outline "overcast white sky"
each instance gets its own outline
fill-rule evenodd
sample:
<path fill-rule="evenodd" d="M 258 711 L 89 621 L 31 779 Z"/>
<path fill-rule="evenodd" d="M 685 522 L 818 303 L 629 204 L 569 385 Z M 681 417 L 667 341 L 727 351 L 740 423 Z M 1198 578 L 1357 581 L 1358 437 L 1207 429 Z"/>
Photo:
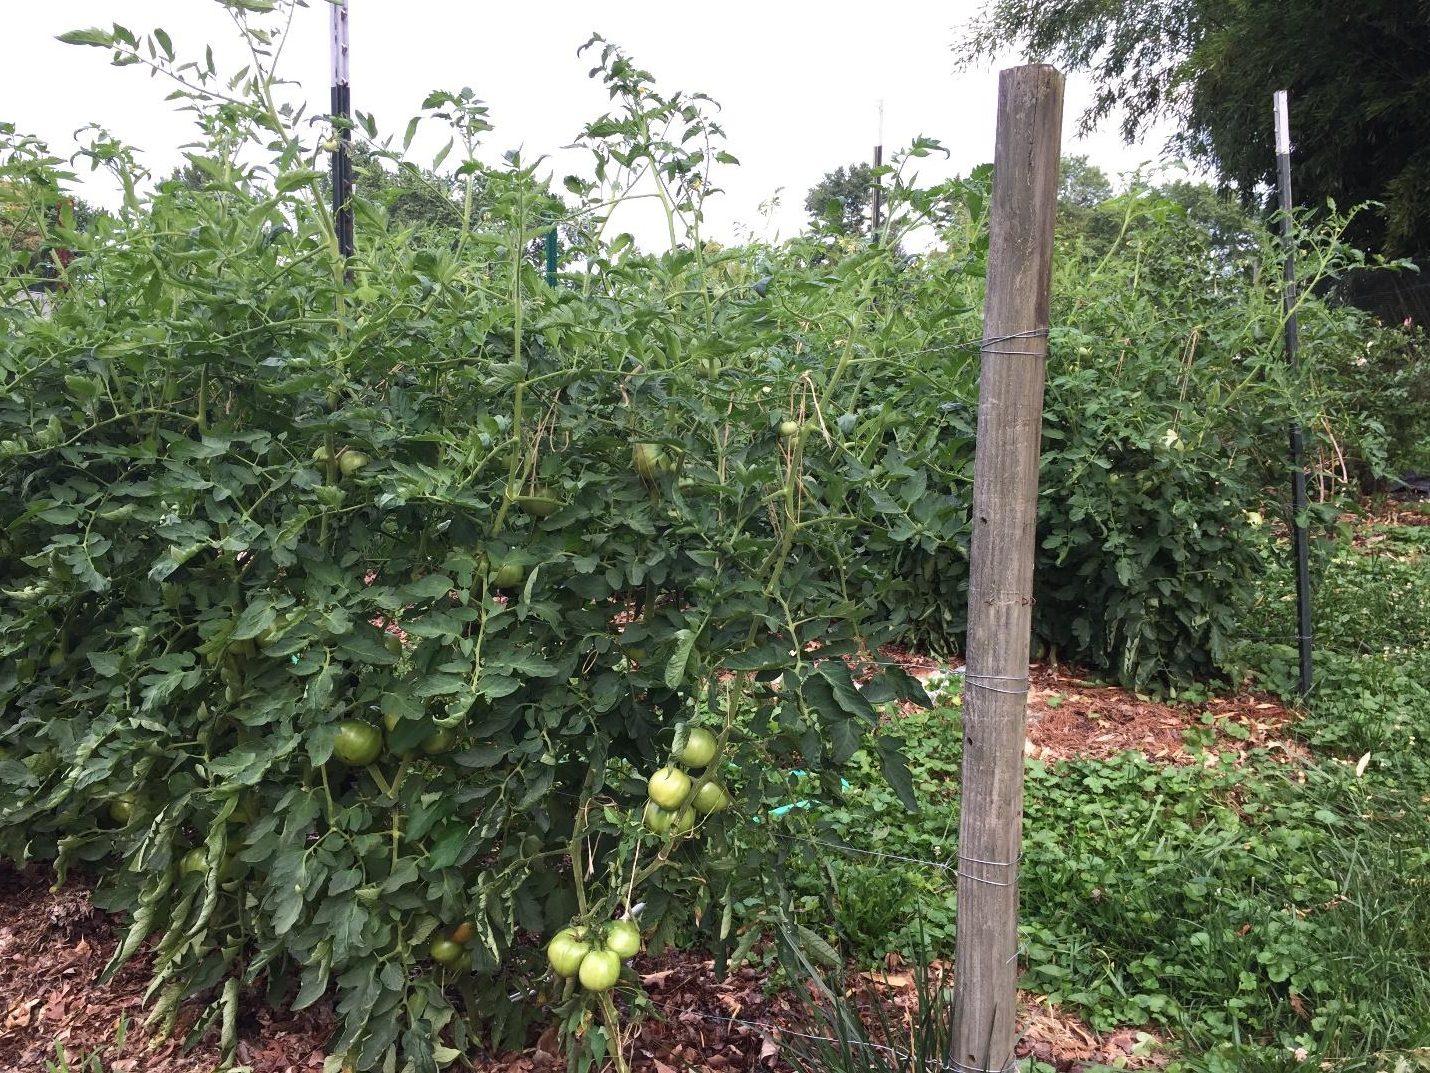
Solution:
<path fill-rule="evenodd" d="M 557 151 L 608 104 L 605 94 L 586 74 L 593 63 L 575 52 L 594 30 L 620 45 L 665 86 L 706 92 L 721 102 L 730 147 L 743 165 L 724 174 L 725 196 L 709 205 L 713 234 L 729 237 L 742 224 L 769 238 L 799 230 L 804 193 L 827 169 L 869 156 L 878 132 L 878 103 L 883 100 L 886 155 L 919 133 L 941 139 L 953 152 L 950 161 L 926 164 L 926 176 L 963 172 L 992 156 L 996 69 L 955 74 L 949 50 L 962 24 L 977 12 L 977 0 L 884 0 L 870 5 L 739 0 L 694 9 L 646 0 L 599 3 L 550 0 L 527 4 L 485 4 L 459 0 L 350 0 L 354 107 L 374 113 L 382 129 L 399 133 L 430 89 L 470 86 L 490 104 L 496 129 L 487 141 L 490 159 L 517 145 L 529 156 Z M 233 28 L 213 0 L 55 0 L 45 4 L 7 4 L 0 82 L 0 118 L 47 139 L 59 154 L 73 151 L 73 131 L 93 120 L 145 151 L 145 163 L 158 175 L 171 171 L 192 131 L 188 119 L 162 100 L 168 89 L 138 68 L 112 69 L 102 50 L 63 45 L 54 38 L 66 30 L 118 21 L 137 33 L 163 26 L 181 55 L 199 54 L 211 42 L 222 64 L 234 41 Z M 314 0 L 298 13 L 283 65 L 318 111 L 328 108 L 328 4 Z M 1086 155 L 1112 173 L 1158 160 L 1165 132 L 1135 146 L 1124 145 L 1113 126 L 1078 139 L 1076 122 L 1090 95 L 1086 81 L 1074 76 L 1069 83 L 1063 151 Z M 634 213 L 618 222 L 648 245 L 662 245 L 663 227 Z M 85 197 L 113 205 L 114 193 L 102 178 L 85 184 Z M 782 206 L 766 227 L 758 207 L 782 188 Z M 574 157 L 556 155 L 552 166 L 558 179 L 573 168 Z"/>

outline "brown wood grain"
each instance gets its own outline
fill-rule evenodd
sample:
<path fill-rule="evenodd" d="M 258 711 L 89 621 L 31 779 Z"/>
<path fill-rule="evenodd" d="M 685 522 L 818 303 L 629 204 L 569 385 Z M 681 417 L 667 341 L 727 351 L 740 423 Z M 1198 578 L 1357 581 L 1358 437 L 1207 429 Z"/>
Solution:
<path fill-rule="evenodd" d="M 958 1062 L 970 1072 L 1010 1068 L 1016 1035 L 1018 886 L 1016 862 L 1020 851 L 1025 737 L 1038 474 L 1049 310 L 1049 295 L 1063 99 L 1063 76 L 1050 65 L 1027 65 L 1001 71 L 1000 78 L 974 480 L 957 916 L 955 1036 Z"/>

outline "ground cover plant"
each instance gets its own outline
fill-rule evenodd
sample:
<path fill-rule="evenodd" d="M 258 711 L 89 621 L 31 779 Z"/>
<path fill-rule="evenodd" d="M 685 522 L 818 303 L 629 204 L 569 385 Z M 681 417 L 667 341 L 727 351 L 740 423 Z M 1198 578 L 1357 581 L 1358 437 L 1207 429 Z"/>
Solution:
<path fill-rule="evenodd" d="M 65 164 L 9 126 L 0 153 L 7 189 L 43 239 L 8 251 L 0 354 L 0 851 L 95 877 L 98 904 L 130 915 L 110 972 L 151 941 L 158 1022 L 197 995 L 231 1058 L 241 1003 L 257 997 L 301 1010 L 331 994 L 340 1020 L 333 1065 L 430 1070 L 470 1048 L 520 1046 L 534 1023 L 556 1023 L 574 1062 L 622 1061 L 623 1022 L 643 1001 L 626 961 L 642 943 L 701 942 L 725 965 L 751 956 L 788 901 L 763 882 L 791 859 L 786 829 L 756 818 L 797 798 L 831 801 L 849 777 L 898 825 L 919 825 L 958 760 L 901 743 L 952 724 L 884 721 L 883 707 L 928 703 L 916 681 L 875 656 L 887 640 L 956 648 L 960 634 L 988 172 L 924 189 L 904 179 L 938 144 L 920 139 L 890 168 L 887 230 L 873 246 L 814 233 L 781 247 L 721 247 L 703 235 L 703 205 L 730 160 L 710 101 L 663 89 L 620 50 L 597 38 L 587 48 L 613 107 L 581 132 L 591 168 L 553 190 L 534 160 L 482 161 L 487 109 L 471 91 L 434 92 L 405 134 L 388 138 L 359 117 L 365 163 L 386 176 L 357 206 L 361 248 L 349 264 L 337 255 L 321 167 L 329 136 L 273 72 L 288 4 L 227 3 L 254 63 L 230 79 L 159 31 L 85 30 L 70 37 L 172 80 L 203 134 L 182 174 L 152 184 L 127 148 L 96 131 L 83 158 L 117 177 L 124 203 L 81 230 L 63 207 Z M 1305 308 L 1309 378 L 1293 381 L 1278 362 L 1276 289 L 1261 246 L 1230 262 L 1197 221 L 1144 190 L 1125 203 L 1120 237 L 1100 249 L 1075 239 L 1063 255 L 1049 412 L 1041 635 L 1046 645 L 1126 681 L 1162 687 L 1226 665 L 1226 636 L 1261 564 L 1256 510 L 1289 413 L 1335 413 L 1345 382 L 1319 357 L 1365 326 L 1312 299 Z M 1166 953 L 1119 947 L 1118 914 L 1182 910 L 1197 897 L 1184 891 L 1103 906 L 1029 954 L 1038 985 L 1113 1022 L 1202 1015 L 1200 999 L 1152 986 Z M 1185 773 L 1162 856 L 1141 862 L 1181 881 L 1188 858 L 1217 858 L 1237 809 L 1291 810 L 1235 769 Z M 854 871 L 835 882 L 864 896 L 844 932 L 871 954 L 907 906 Z M 645 180 L 668 219 L 672 250 L 643 255 L 609 221 Z M 1117 790 L 1123 829 L 1155 825 L 1143 780 L 1164 777 L 1131 764 L 1082 776 Z M 1224 882 L 1275 885 L 1290 901 L 1328 892 L 1312 877 L 1231 861 Z M 420 125 L 447 127 L 452 144 L 422 169 L 402 157 Z M 532 251 L 555 228 L 566 250 L 558 286 L 547 284 Z M 1348 257 L 1332 223 L 1305 236 L 1328 273 Z M 838 956 L 818 927 L 782 929 L 827 969 Z M 1280 1010 L 1258 1000 L 1227 1023 L 1275 1031 Z M 1073 965 L 1072 945 L 1110 944 L 1106 975 Z M 1029 817 L 1071 824 L 1059 780 Z M 1337 421 L 1341 440 L 1386 455 L 1373 427 Z M 1229 968 L 1177 967 L 1213 993 Z M 1129 860 L 1077 862 L 1112 882 Z M 918 233 L 939 238 L 929 254 L 906 254 Z M 1215 804 L 1222 831 L 1195 821 Z"/>
<path fill-rule="evenodd" d="M 1430 621 L 1408 613 L 1381 618 L 1386 603 L 1417 603 L 1430 577 L 1423 527 L 1348 528 L 1326 557 L 1320 585 L 1318 691 L 1293 733 L 1310 751 L 1305 757 L 1279 749 L 1236 750 L 1188 717 L 1189 763 L 1167 763 L 1130 751 L 1102 759 L 1029 760 L 1023 868 L 1023 986 L 1082 1014 L 1095 1029 L 1145 1025 L 1168 1039 L 1175 1068 L 1191 1070 L 1414 1069 L 1430 1043 L 1430 983 L 1423 968 L 1430 945 L 1430 895 L 1423 881 L 1430 863 L 1424 802 L 1430 794 L 1430 753 L 1420 724 L 1430 706 Z M 944 859 L 956 821 L 960 697 L 955 686 L 931 711 L 904 719 L 915 783 L 932 789 L 920 814 L 908 817 L 866 773 L 852 775 L 844 801 L 801 812 L 800 834 L 868 851 L 924 862 L 904 865 L 873 901 L 862 883 L 810 875 L 793 883 L 794 903 L 833 922 L 827 936 L 867 966 L 892 949 L 910 957 L 952 950 L 954 875 Z M 1263 683 L 1294 692 L 1294 646 L 1255 643 Z M 1291 578 L 1279 568 L 1285 542 L 1267 540 L 1257 604 L 1284 605 Z M 901 897 L 914 908 L 870 945 L 865 922 Z M 1379 637 L 1364 628 L 1372 620 L 1393 634 Z"/>

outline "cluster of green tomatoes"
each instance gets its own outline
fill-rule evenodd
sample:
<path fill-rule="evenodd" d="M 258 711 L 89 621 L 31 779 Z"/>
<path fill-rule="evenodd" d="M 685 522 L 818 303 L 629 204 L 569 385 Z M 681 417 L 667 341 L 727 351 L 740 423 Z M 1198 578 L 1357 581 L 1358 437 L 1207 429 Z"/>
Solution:
<path fill-rule="evenodd" d="M 563 979 L 577 978 L 586 991 L 596 993 L 607 991 L 614 986 L 619 977 L 622 963 L 635 956 L 641 949 L 640 931 L 634 920 L 624 918 L 609 923 L 592 935 L 582 928 L 566 928 L 556 934 L 546 948 L 548 960 L 554 974 Z"/>
<path fill-rule="evenodd" d="M 647 784 L 648 799 L 643 814 L 643 822 L 647 830 L 661 836 L 683 836 L 693 830 L 697 815 L 706 815 L 727 809 L 731 803 L 728 792 L 718 780 L 707 778 L 697 787 L 685 768 L 704 769 L 715 758 L 718 747 L 716 739 L 708 730 L 697 727 L 690 729 L 676 763 L 666 765 L 651 775 Z"/>

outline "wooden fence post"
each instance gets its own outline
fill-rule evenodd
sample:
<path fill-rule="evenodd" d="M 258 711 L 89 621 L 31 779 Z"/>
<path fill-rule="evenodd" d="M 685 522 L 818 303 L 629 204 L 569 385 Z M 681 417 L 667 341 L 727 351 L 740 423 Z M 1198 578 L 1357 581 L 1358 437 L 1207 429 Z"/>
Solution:
<path fill-rule="evenodd" d="M 975 464 L 967 636 L 955 979 L 955 1038 L 959 1073 L 1011 1070 L 1016 1036 L 1018 885 L 1038 474 L 1064 77 L 1050 65 L 1025 65 L 1000 72 Z"/>

